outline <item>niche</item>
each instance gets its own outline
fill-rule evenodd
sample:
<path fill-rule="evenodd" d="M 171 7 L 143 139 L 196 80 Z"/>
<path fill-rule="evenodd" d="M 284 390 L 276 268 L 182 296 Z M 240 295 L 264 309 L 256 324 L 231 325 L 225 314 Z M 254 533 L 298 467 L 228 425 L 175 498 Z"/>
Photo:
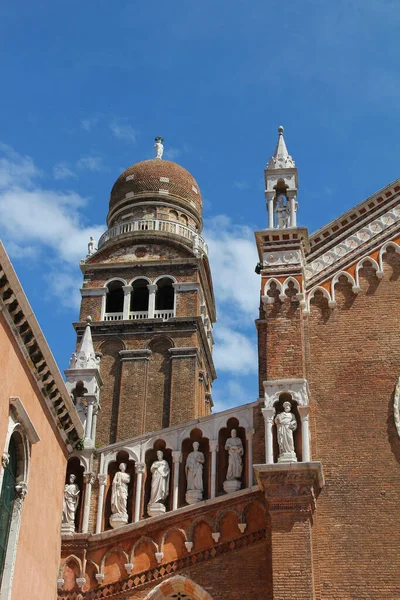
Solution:
<path fill-rule="evenodd" d="M 217 495 L 226 495 L 222 485 L 226 479 L 229 459 L 228 452 L 225 448 L 225 444 L 228 438 L 230 438 L 232 429 L 235 429 L 239 438 L 242 442 L 243 450 L 242 462 L 243 466 L 241 478 L 241 489 L 246 488 L 248 479 L 247 472 L 247 447 L 246 442 L 245 429 L 239 426 L 239 420 L 233 417 L 228 419 L 226 427 L 220 429 L 218 436 L 217 474 L 217 480 L 216 489 Z"/>
<path fill-rule="evenodd" d="M 120 463 L 126 463 L 127 467 L 126 471 L 130 476 L 130 481 L 128 487 L 127 512 L 128 512 L 128 523 L 132 523 L 134 509 L 133 504 L 134 504 L 136 480 L 135 477 L 135 462 L 129 458 L 127 451 L 120 451 L 117 455 L 116 460 L 108 464 L 108 470 L 107 487 L 104 514 L 104 525 L 103 529 L 106 530 L 112 529 L 110 524 L 111 508 L 112 483 L 115 475 L 119 468 Z"/>
<path fill-rule="evenodd" d="M 277 426 L 275 422 L 275 419 L 278 414 L 284 411 L 283 406 L 284 402 L 290 402 L 291 406 L 291 413 L 295 416 L 297 423 L 297 427 L 293 434 L 294 447 L 298 462 L 302 462 L 302 444 L 301 421 L 300 414 L 299 414 L 297 402 L 293 400 L 290 393 L 283 393 L 279 396 L 279 400 L 273 404 L 276 411 L 274 418 L 273 435 L 273 442 L 274 462 L 278 462 L 279 453 L 279 449 L 277 435 Z"/>
<path fill-rule="evenodd" d="M 146 451 L 145 459 L 146 467 L 146 472 L 144 484 L 144 506 L 142 507 L 141 514 L 148 516 L 147 510 L 147 506 L 150 500 L 152 475 L 150 468 L 153 463 L 157 460 L 157 451 L 163 451 L 163 457 L 167 462 L 170 468 L 169 489 L 169 493 L 165 503 L 166 509 L 168 511 L 172 509 L 172 493 L 173 485 L 172 487 L 173 476 L 172 453 L 171 449 L 167 448 L 164 440 L 159 439 L 153 443 L 153 448 Z"/>
<path fill-rule="evenodd" d="M 75 475 L 75 482 L 78 486 L 80 491 L 77 508 L 75 514 L 75 531 L 80 532 L 82 528 L 82 524 L 83 512 L 82 508 L 84 505 L 84 498 L 85 490 L 83 474 L 84 474 L 84 467 L 81 465 L 78 457 L 73 457 L 69 459 L 67 465 L 67 469 L 65 483 L 69 483 L 70 475 Z"/>
<path fill-rule="evenodd" d="M 179 492 L 179 506 L 185 506 L 187 503 L 185 498 L 187 486 L 186 469 L 186 461 L 188 456 L 193 450 L 193 442 L 197 441 L 199 444 L 199 451 L 204 454 L 205 461 L 203 465 L 203 500 L 209 498 L 210 482 L 211 467 L 210 463 L 211 455 L 209 451 L 209 439 L 202 437 L 202 431 L 195 428 L 190 432 L 190 437 L 185 439 L 182 443 L 182 462 L 180 465 Z"/>

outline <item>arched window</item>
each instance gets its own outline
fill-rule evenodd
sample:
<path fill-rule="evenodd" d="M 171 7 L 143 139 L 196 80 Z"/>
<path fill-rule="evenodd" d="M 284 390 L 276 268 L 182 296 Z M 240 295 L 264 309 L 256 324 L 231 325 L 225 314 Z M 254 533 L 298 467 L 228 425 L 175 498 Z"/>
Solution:
<path fill-rule="evenodd" d="M 4 459 L 5 469 L 4 467 L 3 479 L 0 498 L 0 586 L 1 586 L 7 550 L 10 528 L 13 514 L 14 502 L 16 495 L 17 471 L 17 450 L 14 436 L 11 436 L 8 452 L 8 457 Z"/>
<path fill-rule="evenodd" d="M 169 277 L 164 277 L 158 281 L 157 286 L 155 308 L 155 316 L 159 318 L 167 319 L 174 316 L 175 302 L 175 295 L 174 291 L 173 282 Z"/>
<path fill-rule="evenodd" d="M 132 287 L 130 307 L 130 319 L 140 319 L 147 318 L 148 316 L 149 297 L 148 282 L 146 279 L 139 279 L 132 282 Z"/>
<path fill-rule="evenodd" d="M 104 317 L 104 320 L 122 320 L 123 316 L 124 294 L 123 287 L 123 283 L 117 280 L 116 281 L 112 281 L 107 284 L 108 292 L 106 298 L 106 309 Z"/>

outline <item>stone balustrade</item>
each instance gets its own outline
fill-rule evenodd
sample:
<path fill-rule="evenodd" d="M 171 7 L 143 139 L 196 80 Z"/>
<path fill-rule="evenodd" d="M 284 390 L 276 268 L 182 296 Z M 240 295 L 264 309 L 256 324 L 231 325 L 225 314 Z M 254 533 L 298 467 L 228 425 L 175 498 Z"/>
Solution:
<path fill-rule="evenodd" d="M 111 228 L 102 235 L 98 243 L 98 250 L 110 240 L 130 233 L 144 231 L 149 231 L 169 233 L 182 237 L 191 242 L 193 249 L 207 255 L 208 251 L 207 245 L 203 238 L 189 227 L 178 222 L 160 219 L 138 219 L 126 222 L 117 225 Z"/>

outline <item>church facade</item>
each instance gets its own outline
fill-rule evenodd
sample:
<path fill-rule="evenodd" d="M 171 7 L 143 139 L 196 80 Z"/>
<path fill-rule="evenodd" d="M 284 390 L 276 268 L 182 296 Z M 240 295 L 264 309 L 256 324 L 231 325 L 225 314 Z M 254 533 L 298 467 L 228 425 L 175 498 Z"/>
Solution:
<path fill-rule="evenodd" d="M 260 309 L 255 321 L 258 337 L 259 373 L 258 398 L 248 404 L 212 414 L 212 383 L 216 376 L 212 353 L 216 310 L 206 241 L 202 236 L 202 205 L 200 188 L 193 176 L 180 166 L 163 159 L 162 137 L 155 140 L 156 158 L 132 165 L 117 179 L 111 191 L 106 231 L 81 264 L 83 279 L 80 319 L 75 325 L 78 344 L 66 372 L 66 386 L 85 430 L 83 441 L 68 456 L 62 530 L 62 551 L 57 583 L 59 600 L 141 599 L 230 600 L 261 598 L 268 600 L 397 600 L 400 596 L 400 535 L 396 526 L 400 499 L 400 338 L 397 329 L 400 318 L 400 181 L 395 181 L 311 235 L 298 222 L 298 172 L 280 129 L 276 149 L 264 171 L 269 226 L 254 233 L 260 261 L 255 268 L 260 277 Z"/>

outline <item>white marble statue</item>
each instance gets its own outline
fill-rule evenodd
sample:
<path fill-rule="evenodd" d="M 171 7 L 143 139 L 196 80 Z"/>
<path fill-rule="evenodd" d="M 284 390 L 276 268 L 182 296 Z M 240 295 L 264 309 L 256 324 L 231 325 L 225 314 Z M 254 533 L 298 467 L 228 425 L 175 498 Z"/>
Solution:
<path fill-rule="evenodd" d="M 153 516 L 164 513 L 166 509 L 164 503 L 169 494 L 169 490 L 170 468 L 167 461 L 163 457 L 163 452 L 159 450 L 157 453 L 157 460 L 152 463 L 150 470 L 152 474 L 151 489 L 150 500 L 148 506 L 148 513 Z"/>
<path fill-rule="evenodd" d="M 234 428 L 231 431 L 231 437 L 226 440 L 225 447 L 226 451 L 227 449 L 229 458 L 228 463 L 228 468 L 226 478 L 229 482 L 230 481 L 242 478 L 241 477 L 243 467 L 242 460 L 243 452 L 244 454 L 243 445 L 241 439 L 237 436 L 237 432 Z"/>
<path fill-rule="evenodd" d="M 110 518 L 110 524 L 115 528 L 125 524 L 128 522 L 127 504 L 128 494 L 128 485 L 130 481 L 130 475 L 126 472 L 127 464 L 122 462 L 119 466 L 119 470 L 115 475 L 112 483 L 111 504 L 111 508 L 112 514 Z"/>
<path fill-rule="evenodd" d="M 75 517 L 76 511 L 78 504 L 80 491 L 78 486 L 75 482 L 77 477 L 72 473 L 69 477 L 69 483 L 65 484 L 64 493 L 63 505 L 62 520 L 62 532 L 74 533 L 75 529 Z"/>
<path fill-rule="evenodd" d="M 156 158 L 158 159 L 162 159 L 164 148 L 162 141 L 163 142 L 164 141 L 162 137 L 158 137 L 156 138 L 155 139 L 156 144 L 155 142 L 154 148 L 156 149 Z"/>
<path fill-rule="evenodd" d="M 295 415 L 291 411 L 291 403 L 286 400 L 283 404 L 283 412 L 279 413 L 275 418 L 275 422 L 277 426 L 277 435 L 279 450 L 279 455 L 278 462 L 297 462 L 297 459 L 294 447 L 293 433 L 297 428 L 297 423 Z"/>
<path fill-rule="evenodd" d="M 90 238 L 88 245 L 88 256 L 94 254 L 95 250 L 95 240 L 91 235 Z"/>
<path fill-rule="evenodd" d="M 289 227 L 290 216 L 290 212 L 288 202 L 285 203 L 285 198 L 282 194 L 278 196 L 276 203 L 276 209 L 275 209 L 277 217 L 277 229 L 281 229 Z"/>
<path fill-rule="evenodd" d="M 195 441 L 193 444 L 193 451 L 188 456 L 186 461 L 185 470 L 187 481 L 186 501 L 191 504 L 202 500 L 203 490 L 203 465 L 205 462 L 204 454 L 199 451 L 199 442 Z"/>

